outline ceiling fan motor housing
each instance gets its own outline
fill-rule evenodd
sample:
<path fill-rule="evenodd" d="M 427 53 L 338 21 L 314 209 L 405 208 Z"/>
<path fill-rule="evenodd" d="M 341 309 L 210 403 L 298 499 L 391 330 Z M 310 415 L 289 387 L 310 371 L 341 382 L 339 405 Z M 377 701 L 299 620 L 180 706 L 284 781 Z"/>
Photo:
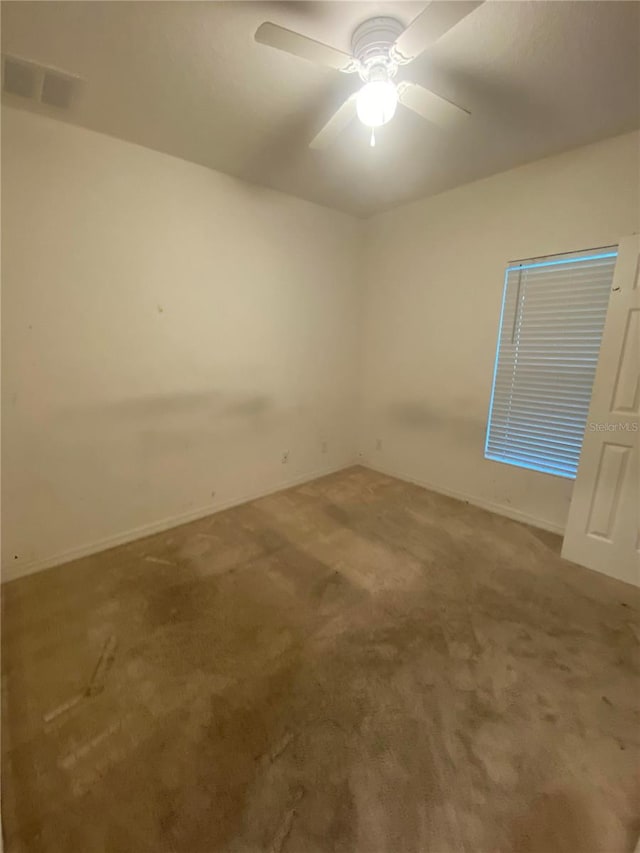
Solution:
<path fill-rule="evenodd" d="M 363 80 L 368 81 L 374 78 L 380 79 L 383 75 L 387 79 L 395 75 L 397 68 L 396 62 L 391 58 L 390 51 L 398 36 L 404 31 L 405 25 L 393 17 L 375 17 L 365 21 L 357 27 L 352 36 L 352 53 L 358 62 L 360 75 Z"/>

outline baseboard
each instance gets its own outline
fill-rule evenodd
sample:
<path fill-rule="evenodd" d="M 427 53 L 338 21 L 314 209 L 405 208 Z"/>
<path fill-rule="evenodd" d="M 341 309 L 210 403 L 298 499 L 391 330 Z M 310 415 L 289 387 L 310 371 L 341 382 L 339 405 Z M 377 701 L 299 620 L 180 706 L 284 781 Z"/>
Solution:
<path fill-rule="evenodd" d="M 79 546 L 51 556 L 23 564 L 19 567 L 12 565 L 2 567 L 2 583 L 6 583 L 34 573 L 101 552 L 202 518 L 251 501 L 352 467 L 357 464 L 355 460 L 335 467 L 307 473 L 280 483 L 274 487 L 247 494 L 227 501 L 218 501 L 191 511 L 146 524 L 102 539 L 95 542 Z"/>
<path fill-rule="evenodd" d="M 366 461 L 361 461 L 360 464 L 374 471 L 409 482 L 434 492 L 456 499 L 460 500 L 502 516 L 560 535 L 564 535 L 564 528 L 548 520 L 536 517 L 505 505 L 494 502 L 472 495 L 445 488 L 416 478 L 401 472 L 393 471 Z"/>

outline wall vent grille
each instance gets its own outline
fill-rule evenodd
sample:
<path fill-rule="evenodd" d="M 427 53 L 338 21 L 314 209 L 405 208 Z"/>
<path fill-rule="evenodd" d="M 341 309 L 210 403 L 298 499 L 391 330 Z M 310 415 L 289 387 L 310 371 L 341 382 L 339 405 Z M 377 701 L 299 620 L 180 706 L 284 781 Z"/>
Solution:
<path fill-rule="evenodd" d="M 82 80 L 76 76 L 23 59 L 9 56 L 2 56 L 2 90 L 8 94 L 16 96 L 59 109 L 69 109 L 72 105 Z"/>

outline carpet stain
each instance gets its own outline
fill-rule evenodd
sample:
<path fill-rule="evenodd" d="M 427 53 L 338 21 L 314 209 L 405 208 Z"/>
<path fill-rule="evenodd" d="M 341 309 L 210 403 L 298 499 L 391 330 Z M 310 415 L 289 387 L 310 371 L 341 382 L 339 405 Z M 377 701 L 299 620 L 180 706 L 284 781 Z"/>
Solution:
<path fill-rule="evenodd" d="M 426 853 L 589 853 L 633 850 L 638 829 L 640 730 L 639 590 L 561 560 L 559 538 L 363 468 L 352 468 L 122 547 L 9 583 L 3 589 L 2 795 L 6 853 Z"/>

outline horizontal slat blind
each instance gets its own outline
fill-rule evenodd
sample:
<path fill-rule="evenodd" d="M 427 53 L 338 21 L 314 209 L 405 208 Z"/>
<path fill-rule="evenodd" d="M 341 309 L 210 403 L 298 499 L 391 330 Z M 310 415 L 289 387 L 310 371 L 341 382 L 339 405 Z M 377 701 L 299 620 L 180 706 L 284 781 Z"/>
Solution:
<path fill-rule="evenodd" d="M 614 248 L 561 256 L 538 262 L 523 262 L 507 267 L 485 450 L 485 458 L 575 479 L 581 449 L 617 253 Z"/>

